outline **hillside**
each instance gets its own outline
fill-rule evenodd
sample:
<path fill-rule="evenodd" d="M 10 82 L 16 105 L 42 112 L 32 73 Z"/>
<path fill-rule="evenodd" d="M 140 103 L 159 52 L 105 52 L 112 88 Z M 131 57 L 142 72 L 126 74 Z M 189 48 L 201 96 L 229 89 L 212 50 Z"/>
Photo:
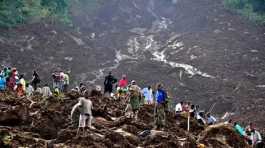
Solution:
<path fill-rule="evenodd" d="M 173 4 L 171 0 L 158 0 L 110 0 L 101 5 L 92 15 L 85 12 L 72 10 L 73 26 L 70 27 L 47 21 L 23 25 L 8 29 L 0 28 L 0 64 L 15 66 L 29 78 L 33 69 L 38 70 L 44 82 L 51 82 L 51 72 L 57 69 L 70 70 L 72 86 L 77 85 L 80 81 L 91 85 L 96 84 L 101 84 L 105 74 L 111 71 L 119 78 L 125 72 L 130 79 L 135 79 L 142 86 L 163 82 L 176 100 L 191 100 L 205 108 L 216 102 L 215 114 L 220 115 L 227 111 L 235 113 L 236 118 L 245 122 L 254 121 L 260 128 L 264 128 L 265 119 L 264 100 L 265 61 L 264 57 L 265 37 L 265 31 L 264 26 L 257 26 L 225 8 L 222 0 L 180 0 Z"/>

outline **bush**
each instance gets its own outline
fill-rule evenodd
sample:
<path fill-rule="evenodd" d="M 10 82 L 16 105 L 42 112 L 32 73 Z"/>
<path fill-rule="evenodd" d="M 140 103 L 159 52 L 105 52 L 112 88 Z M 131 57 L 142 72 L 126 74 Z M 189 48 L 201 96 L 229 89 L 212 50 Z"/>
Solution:
<path fill-rule="evenodd" d="M 64 22 L 68 22 L 69 20 L 68 18 L 69 0 L 0 0 L 0 26 L 3 27 L 11 27 L 16 25 L 34 21 L 38 21 L 43 18 L 49 17 Z"/>
<path fill-rule="evenodd" d="M 228 8 L 235 10 L 239 13 L 246 17 L 252 21 L 263 24 L 265 24 L 265 0 L 224 0 L 224 5 Z"/>

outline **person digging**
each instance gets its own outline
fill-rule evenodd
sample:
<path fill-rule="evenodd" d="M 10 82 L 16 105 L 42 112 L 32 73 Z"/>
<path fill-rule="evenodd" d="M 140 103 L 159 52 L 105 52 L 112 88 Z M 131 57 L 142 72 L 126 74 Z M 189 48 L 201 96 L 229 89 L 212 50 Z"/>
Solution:
<path fill-rule="evenodd" d="M 92 118 L 93 120 L 92 111 L 92 101 L 90 100 L 86 97 L 81 97 L 78 99 L 79 101 L 72 109 L 71 114 L 71 118 L 73 121 L 73 115 L 77 108 L 80 107 L 80 110 L 79 123 L 76 135 L 77 137 L 79 134 L 80 129 L 81 127 L 83 137 L 85 134 L 85 129 L 88 125 L 89 128 L 92 128 Z"/>

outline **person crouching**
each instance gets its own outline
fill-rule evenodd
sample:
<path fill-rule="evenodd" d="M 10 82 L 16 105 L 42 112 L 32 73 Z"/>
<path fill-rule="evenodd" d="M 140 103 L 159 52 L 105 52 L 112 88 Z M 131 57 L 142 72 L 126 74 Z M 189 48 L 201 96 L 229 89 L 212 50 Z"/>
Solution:
<path fill-rule="evenodd" d="M 80 127 L 82 130 L 82 134 L 83 136 L 85 132 L 85 128 L 87 125 L 90 129 L 92 126 L 92 118 L 93 120 L 92 111 L 92 101 L 87 98 L 83 97 L 81 97 L 78 99 L 79 101 L 73 108 L 71 112 L 71 119 L 73 119 L 73 114 L 77 108 L 78 107 L 82 108 L 81 109 L 79 119 L 79 124 L 77 132 L 77 137 L 79 134 Z"/>

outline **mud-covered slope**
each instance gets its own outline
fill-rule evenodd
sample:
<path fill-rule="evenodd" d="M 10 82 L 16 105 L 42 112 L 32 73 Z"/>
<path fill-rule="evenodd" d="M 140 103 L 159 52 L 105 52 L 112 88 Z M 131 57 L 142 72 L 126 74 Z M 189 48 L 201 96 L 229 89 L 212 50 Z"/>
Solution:
<path fill-rule="evenodd" d="M 112 70 L 116 76 L 126 73 L 130 79 L 136 79 L 141 86 L 155 83 L 159 81 L 163 82 L 176 100 L 191 100 L 206 108 L 216 101 L 217 103 L 213 113 L 222 114 L 226 111 L 236 113 L 236 117 L 243 117 L 245 122 L 254 120 L 261 128 L 264 124 L 264 88 L 263 83 L 265 79 L 264 70 L 264 60 L 265 34 L 264 27 L 254 25 L 243 18 L 225 9 L 221 0 L 214 1 L 208 0 L 178 0 L 176 4 L 169 0 L 162 1 L 158 0 L 111 0 L 104 3 L 94 14 L 89 16 L 81 13 L 73 18 L 74 27 L 65 27 L 45 22 L 40 24 L 26 25 L 7 30 L 1 28 L 0 47 L 1 51 L 0 60 L 3 65 L 15 65 L 29 77 L 32 69 L 37 69 L 45 82 L 50 81 L 50 73 L 54 70 L 59 68 L 72 71 L 71 76 L 73 85 L 83 80 L 89 84 L 102 83 L 103 75 Z"/>
<path fill-rule="evenodd" d="M 244 141 L 231 127 L 223 125 L 218 125 L 210 127 L 204 130 L 205 127 L 201 126 L 193 118 L 190 122 L 190 132 L 186 132 L 187 126 L 187 118 L 183 117 L 176 119 L 172 113 L 167 112 L 167 124 L 164 131 L 154 129 L 154 118 L 153 113 L 154 109 L 154 105 L 145 105 L 140 108 L 138 121 L 124 115 L 124 109 L 126 105 L 124 100 L 113 100 L 112 98 L 94 97 L 89 97 L 93 103 L 93 115 L 94 119 L 92 124 L 94 128 L 86 130 L 85 134 L 76 135 L 77 128 L 76 123 L 78 120 L 78 109 L 74 114 L 74 120 L 71 122 L 69 115 L 73 105 L 77 102 L 78 95 L 72 93 L 62 98 L 56 98 L 52 97 L 43 102 L 43 97 L 37 96 L 33 96 L 30 100 L 25 98 L 16 98 L 13 94 L 7 93 L 2 93 L 0 103 L 1 103 L 0 110 L 0 147 L 53 147 L 57 148 L 88 147 L 150 147 L 172 147 L 195 148 L 197 144 L 204 144 L 208 147 L 248 147 Z"/>

